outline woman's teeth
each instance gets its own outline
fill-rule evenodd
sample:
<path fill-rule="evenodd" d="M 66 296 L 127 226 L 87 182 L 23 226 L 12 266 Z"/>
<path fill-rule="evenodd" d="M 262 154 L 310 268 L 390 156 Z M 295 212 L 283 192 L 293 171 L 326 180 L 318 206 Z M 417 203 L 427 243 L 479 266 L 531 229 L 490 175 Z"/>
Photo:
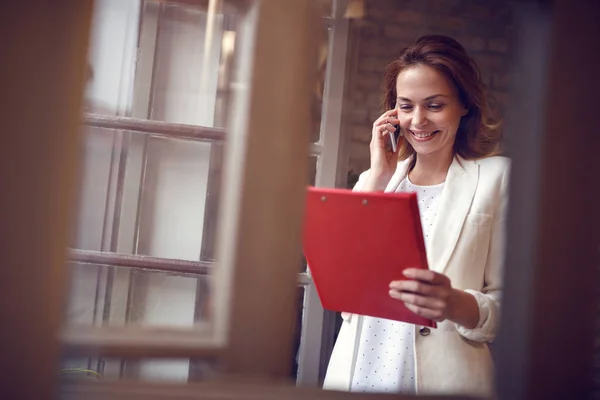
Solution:
<path fill-rule="evenodd" d="M 437 132 L 438 131 L 424 132 L 419 132 L 411 131 L 412 134 L 418 138 L 426 138 L 433 135 L 433 134 Z"/>

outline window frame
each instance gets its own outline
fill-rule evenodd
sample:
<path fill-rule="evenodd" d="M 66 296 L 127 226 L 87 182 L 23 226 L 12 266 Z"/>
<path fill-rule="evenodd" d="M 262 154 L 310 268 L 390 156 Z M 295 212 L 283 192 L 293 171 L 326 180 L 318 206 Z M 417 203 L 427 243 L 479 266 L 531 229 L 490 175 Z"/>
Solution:
<path fill-rule="evenodd" d="M 131 113 L 130 117 L 86 113 L 83 120 L 84 126 L 107 129 L 107 133 L 119 132 L 130 140 L 142 141 L 140 148 L 144 149 L 149 137 L 164 137 L 206 142 L 220 146 L 224 141 L 225 129 L 219 128 L 170 123 L 148 119 L 152 92 L 152 80 L 156 54 L 160 14 L 164 3 L 141 0 L 141 6 L 139 47 Z M 319 141 L 309 144 L 309 156 L 318 156 L 316 186 L 335 187 L 338 180 L 341 134 L 341 118 L 345 78 L 345 70 L 349 20 L 343 16 L 349 0 L 333 0 L 333 18 L 326 17 L 322 19 L 323 24 L 330 29 Z M 124 337 L 124 327 L 66 327 L 62 336 L 69 354 L 83 355 L 91 349 L 98 357 L 108 357 L 120 354 L 127 357 L 134 357 L 143 353 L 152 356 L 161 356 L 165 354 L 164 346 L 170 347 L 162 339 L 164 335 L 161 329 L 146 328 L 132 333 L 130 338 Z M 297 284 L 305 289 L 304 304 L 302 312 L 301 340 L 298 358 L 297 383 L 301 385 L 318 386 L 321 367 L 331 352 L 334 331 L 330 328 L 327 332 L 332 336 L 327 342 L 330 348 L 322 348 L 323 325 L 334 326 L 334 313 L 324 313 L 309 272 L 298 273 Z M 215 263 L 203 261 L 195 262 L 127 254 L 116 252 L 117 245 L 113 245 L 109 252 L 96 252 L 74 249 L 70 251 L 71 261 L 90 266 L 116 266 L 130 268 L 130 291 L 135 283 L 136 268 L 164 272 L 194 274 L 198 276 L 205 276 Z M 145 153 L 136 154 L 138 176 L 128 177 L 129 180 L 144 182 Z M 205 350 L 198 350 L 193 356 L 213 358 L 220 353 L 212 345 Z M 137 201 L 128 200 L 139 208 L 140 192 L 131 187 L 129 195 L 118 190 L 114 197 L 124 196 L 138 197 Z M 177 353 L 188 351 L 187 343 L 183 349 L 174 347 L 170 351 Z M 118 236 L 122 237 L 122 231 L 125 224 L 117 224 Z M 205 339 L 197 339 L 194 343 L 202 347 Z M 207 208 L 204 216 L 214 211 Z M 156 344 L 156 349 L 150 349 L 152 343 Z M 127 159 L 129 170 L 132 160 Z M 133 136 L 132 132 L 145 134 Z M 210 186 L 206 197 L 212 193 Z M 137 228 L 139 215 L 134 223 Z M 128 311 L 134 305 L 127 304 Z"/>

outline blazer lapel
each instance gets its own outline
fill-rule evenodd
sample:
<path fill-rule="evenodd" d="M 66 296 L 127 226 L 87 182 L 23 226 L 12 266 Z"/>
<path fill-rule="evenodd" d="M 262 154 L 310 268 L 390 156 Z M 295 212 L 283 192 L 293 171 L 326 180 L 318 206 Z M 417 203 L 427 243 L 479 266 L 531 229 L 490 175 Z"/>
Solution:
<path fill-rule="evenodd" d="M 450 166 L 438 208 L 438 212 L 432 227 L 432 231 L 426 244 L 429 268 L 439 273 L 443 272 L 453 252 L 471 205 L 477 187 L 479 176 L 479 165 L 475 162 L 462 159 L 457 156 Z"/>

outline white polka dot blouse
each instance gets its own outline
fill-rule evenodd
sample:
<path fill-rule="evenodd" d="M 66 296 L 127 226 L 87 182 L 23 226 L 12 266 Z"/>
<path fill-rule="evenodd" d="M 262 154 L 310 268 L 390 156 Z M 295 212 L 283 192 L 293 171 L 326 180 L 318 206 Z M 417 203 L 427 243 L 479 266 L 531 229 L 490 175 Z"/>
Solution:
<path fill-rule="evenodd" d="M 414 347 L 414 325 L 401 322 L 364 316 L 356 362 L 352 383 L 351 391 L 356 392 L 404 393 L 416 394 Z M 424 237 L 427 240 L 436 215 L 437 207 L 444 187 L 444 183 L 432 186 L 420 186 L 412 184 L 407 177 L 401 183 L 396 192 L 416 192 L 417 196 Z"/>

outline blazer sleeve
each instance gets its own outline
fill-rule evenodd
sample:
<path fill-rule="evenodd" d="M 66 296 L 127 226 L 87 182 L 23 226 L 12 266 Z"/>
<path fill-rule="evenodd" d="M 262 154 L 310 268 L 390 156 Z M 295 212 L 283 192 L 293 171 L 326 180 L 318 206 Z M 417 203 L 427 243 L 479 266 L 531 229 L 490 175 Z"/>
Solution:
<path fill-rule="evenodd" d="M 355 185 L 352 190 L 355 191 L 362 191 L 362 188 L 368 178 L 368 177 L 370 173 L 370 169 L 368 169 L 360 174 L 357 182 Z M 378 187 L 374 189 L 377 190 L 384 191 L 386 188 L 391 178 L 387 180 Z"/>
<path fill-rule="evenodd" d="M 492 342 L 495 338 L 499 325 L 500 315 L 500 306 L 502 291 L 502 282 L 504 258 L 506 217 L 508 202 L 508 191 L 507 187 L 508 183 L 509 167 L 507 167 L 504 172 L 501 182 L 499 193 L 500 198 L 498 202 L 499 206 L 492 223 L 492 229 L 488 253 L 484 275 L 484 286 L 481 291 L 470 290 L 468 289 L 464 291 L 472 294 L 477 302 L 479 310 L 479 320 L 477 326 L 472 329 L 468 329 L 460 325 L 456 325 L 458 332 L 467 339 L 478 342 Z"/>
<path fill-rule="evenodd" d="M 359 175 L 359 179 L 358 180 L 354 186 L 352 190 L 353 191 L 359 192 L 363 189 L 362 188 L 368 177 L 369 173 L 370 170 L 366 170 Z"/>

